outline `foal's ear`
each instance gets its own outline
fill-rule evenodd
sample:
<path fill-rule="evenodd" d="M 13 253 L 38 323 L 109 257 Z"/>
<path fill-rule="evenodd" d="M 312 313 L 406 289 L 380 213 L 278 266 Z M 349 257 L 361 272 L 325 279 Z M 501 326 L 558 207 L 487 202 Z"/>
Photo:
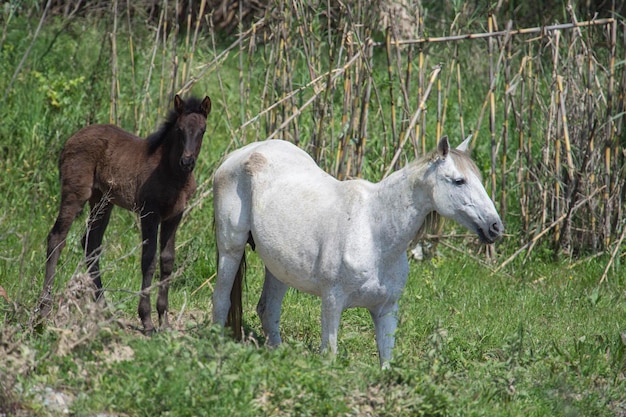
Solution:
<path fill-rule="evenodd" d="M 208 97 L 210 96 L 205 96 L 201 104 L 201 110 L 205 117 L 209 115 L 211 111 L 211 99 Z"/>
<path fill-rule="evenodd" d="M 438 154 L 440 158 L 445 159 L 447 156 L 449 152 L 450 148 L 449 141 L 447 136 L 443 136 L 439 141 L 437 149 Z"/>
<path fill-rule="evenodd" d="M 469 153 L 469 143 L 470 143 L 473 136 L 473 134 L 471 134 L 459 145 L 458 145 L 456 149 L 462 152 Z"/>
<path fill-rule="evenodd" d="M 175 110 L 178 114 L 182 114 L 184 112 L 185 108 L 185 104 L 182 98 L 177 94 L 174 99 L 174 106 Z"/>

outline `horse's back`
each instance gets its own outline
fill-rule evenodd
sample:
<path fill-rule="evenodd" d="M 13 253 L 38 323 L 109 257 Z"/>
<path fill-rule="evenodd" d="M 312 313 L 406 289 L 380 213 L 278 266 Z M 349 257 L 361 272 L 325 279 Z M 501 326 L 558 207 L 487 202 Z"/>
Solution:
<path fill-rule="evenodd" d="M 216 172 L 216 177 L 220 177 L 227 172 L 232 175 L 236 172 L 241 175 L 245 174 L 249 176 L 253 176 L 269 172 L 278 174 L 281 170 L 295 171 L 306 170 L 312 171 L 321 170 L 310 156 L 304 151 L 292 143 L 281 140 L 269 140 L 265 141 L 252 143 L 232 152 Z"/>
<path fill-rule="evenodd" d="M 59 163 L 60 174 L 63 187 L 70 189 L 81 187 L 100 190 L 111 194 L 114 203 L 131 210 L 137 205 L 136 198 L 137 184 L 141 182 L 144 175 L 147 147 L 146 141 L 114 125 L 106 124 L 93 124 L 78 131 L 67 140 L 61 153 Z"/>
<path fill-rule="evenodd" d="M 214 199 L 218 245 L 222 251 L 227 247 L 241 247 L 246 241 L 248 234 L 252 235 L 257 252 L 268 268 L 279 280 L 303 291 L 319 295 L 318 272 L 316 259 L 322 259 L 326 262 L 336 262 L 336 258 L 341 256 L 342 232 L 351 210 L 345 205 L 350 202 L 343 194 L 345 188 L 342 183 L 323 171 L 306 152 L 287 142 L 276 140 L 272 140 L 248 145 L 232 153 L 215 173 Z M 335 236 L 329 243 L 328 236 Z"/>

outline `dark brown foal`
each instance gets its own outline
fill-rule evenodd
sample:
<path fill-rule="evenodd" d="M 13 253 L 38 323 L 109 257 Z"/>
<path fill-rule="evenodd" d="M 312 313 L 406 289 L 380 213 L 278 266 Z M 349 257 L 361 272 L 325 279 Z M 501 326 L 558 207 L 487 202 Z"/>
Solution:
<path fill-rule="evenodd" d="M 193 170 L 201 148 L 207 117 L 211 110 L 211 100 L 207 96 L 201 101 L 194 98 L 185 101 L 177 95 L 174 101 L 174 108 L 160 130 L 143 139 L 112 125 L 92 125 L 82 129 L 68 139 L 61 154 L 59 164 L 61 188 L 61 200 L 58 217 L 48 236 L 46 271 L 39 307 L 40 317 L 48 316 L 52 305 L 52 291 L 57 263 L 71 225 L 88 200 L 90 207 L 88 226 L 82 241 L 89 273 L 96 287 L 96 298 L 103 298 L 103 292 L 99 262 L 102 241 L 114 204 L 140 214 L 142 242 L 142 290 L 139 302 L 138 313 L 146 333 L 152 333 L 155 328 L 151 318 L 150 288 L 156 267 L 157 237 L 159 232 L 161 281 L 156 305 L 159 318 L 159 326 L 168 327 L 168 280 L 173 270 L 175 255 L 175 235 L 185 207 L 196 188 Z"/>

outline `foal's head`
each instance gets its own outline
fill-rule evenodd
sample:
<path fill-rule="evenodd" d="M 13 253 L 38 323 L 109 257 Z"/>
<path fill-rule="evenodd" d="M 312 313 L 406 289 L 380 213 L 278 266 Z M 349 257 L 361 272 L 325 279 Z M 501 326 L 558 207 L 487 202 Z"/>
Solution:
<path fill-rule="evenodd" d="M 159 146 L 165 146 L 169 155 L 171 167 L 176 166 L 185 173 L 189 173 L 193 170 L 200 151 L 206 127 L 206 119 L 211 110 L 211 99 L 207 96 L 201 101 L 195 98 L 191 98 L 185 101 L 177 94 L 174 101 L 174 108 L 159 131 L 154 133 L 148 137 L 150 152 L 154 152 Z"/>
<path fill-rule="evenodd" d="M 434 182 L 432 194 L 436 211 L 445 217 L 451 218 L 476 233 L 484 243 L 493 243 L 503 232 L 503 225 L 494 205 L 483 186 L 479 170 L 467 153 L 467 145 L 469 138 L 456 149 L 451 149 L 447 137 L 443 137 L 439 142 L 437 149 L 431 156 L 432 165 L 431 165 Z"/>

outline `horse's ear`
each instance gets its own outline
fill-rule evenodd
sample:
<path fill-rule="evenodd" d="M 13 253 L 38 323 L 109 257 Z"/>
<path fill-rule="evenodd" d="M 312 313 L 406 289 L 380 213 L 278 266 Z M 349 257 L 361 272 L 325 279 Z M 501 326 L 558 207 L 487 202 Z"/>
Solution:
<path fill-rule="evenodd" d="M 182 98 L 177 94 L 174 99 L 174 106 L 175 110 L 178 114 L 182 114 L 183 113 L 185 108 L 185 104 Z"/>
<path fill-rule="evenodd" d="M 201 104 L 201 110 L 203 113 L 205 117 L 209 115 L 211 111 L 211 99 L 208 97 L 210 96 L 205 96 L 205 97 Z"/>
<path fill-rule="evenodd" d="M 447 136 L 443 136 L 439 141 L 437 149 L 438 154 L 440 158 L 445 159 L 447 156 L 449 152 L 450 147 L 448 138 Z"/>
<path fill-rule="evenodd" d="M 460 151 L 465 153 L 469 153 L 469 143 L 470 143 L 473 136 L 473 134 L 471 134 L 459 145 L 458 145 L 456 149 Z"/>

